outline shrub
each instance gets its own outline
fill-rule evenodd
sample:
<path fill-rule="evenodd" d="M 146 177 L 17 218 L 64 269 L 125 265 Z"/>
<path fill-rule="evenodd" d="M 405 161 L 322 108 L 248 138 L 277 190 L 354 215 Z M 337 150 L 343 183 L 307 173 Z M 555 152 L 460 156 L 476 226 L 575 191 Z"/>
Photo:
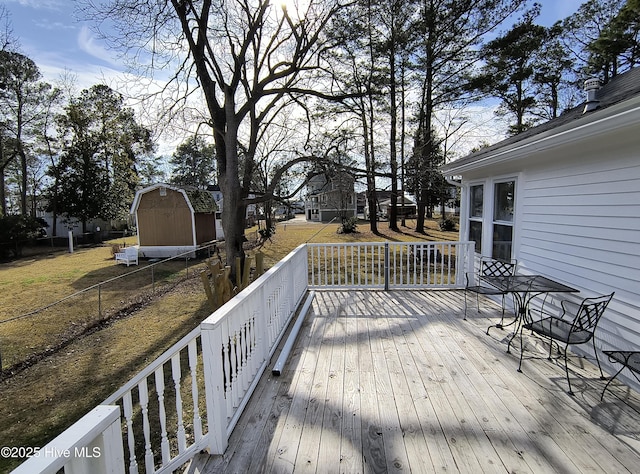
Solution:
<path fill-rule="evenodd" d="M 0 217 L 0 257 L 5 258 L 13 254 L 14 258 L 22 255 L 22 247 L 34 239 L 41 236 L 48 225 L 43 219 L 20 215 L 7 215 Z"/>
<path fill-rule="evenodd" d="M 449 218 L 445 218 L 440 221 L 440 229 L 443 231 L 455 231 L 456 229 L 456 224 L 454 220 Z"/>
<path fill-rule="evenodd" d="M 259 231 L 260 236 L 263 241 L 269 239 L 274 235 L 276 230 L 275 226 L 271 226 L 266 228 L 257 230 Z"/>
<path fill-rule="evenodd" d="M 345 219 L 339 227 L 336 233 L 342 234 L 346 234 L 353 233 L 357 232 L 357 225 L 358 219 L 355 217 L 351 217 L 346 219 Z"/>

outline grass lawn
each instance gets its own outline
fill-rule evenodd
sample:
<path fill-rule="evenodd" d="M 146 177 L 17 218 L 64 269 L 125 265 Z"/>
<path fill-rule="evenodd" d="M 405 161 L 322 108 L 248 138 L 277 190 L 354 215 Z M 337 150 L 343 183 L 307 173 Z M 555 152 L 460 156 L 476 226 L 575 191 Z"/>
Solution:
<path fill-rule="evenodd" d="M 191 278 L 146 300 L 139 309 L 96 330 L 76 337 L 64 347 L 44 357 L 32 366 L 0 382 L 0 439 L 3 446 L 43 446 L 122 385 L 146 365 L 195 327 L 211 313 L 196 271 L 190 271 Z M 28 258 L 0 265 L 0 351 L 4 356 L 9 324 L 1 322 L 16 314 L 23 314 L 80 290 L 137 268 L 114 264 L 109 245 L 78 250 L 72 254 L 64 253 Z M 368 231 L 368 223 L 358 224 L 359 233 L 343 235 L 336 233 L 337 225 L 298 223 L 298 219 L 277 224 L 276 234 L 260 248 L 247 253 L 253 254 L 260 249 L 265 255 L 265 266 L 270 267 L 302 242 L 414 241 L 425 240 L 436 241 L 457 240 L 457 232 L 440 232 L 437 222 L 429 221 L 427 235 L 419 235 L 407 228 L 402 233 L 390 232 L 386 222 L 379 223 L 380 231 L 377 236 Z M 12 350 L 32 352 L 40 341 L 46 341 L 53 325 L 78 318 L 77 312 L 85 311 L 82 301 L 77 301 L 62 311 L 50 310 L 51 316 L 23 318 L 29 324 L 21 327 L 20 332 L 24 337 L 21 347 Z M 112 288 L 111 300 L 105 291 L 105 306 L 114 307 L 126 303 L 118 288 Z M 20 460 L 0 458 L 0 473 L 19 465 Z M 148 285 L 146 278 L 140 285 Z"/>

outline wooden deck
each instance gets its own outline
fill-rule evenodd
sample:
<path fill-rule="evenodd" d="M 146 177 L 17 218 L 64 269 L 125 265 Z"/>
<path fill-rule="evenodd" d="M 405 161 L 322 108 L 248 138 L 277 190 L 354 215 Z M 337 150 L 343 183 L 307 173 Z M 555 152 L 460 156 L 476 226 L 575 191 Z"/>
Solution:
<path fill-rule="evenodd" d="M 527 336 L 527 353 L 541 358 L 524 360 L 522 373 L 517 373 L 519 343 L 510 355 L 505 352 L 507 331 L 493 329 L 488 337 L 485 333 L 488 324 L 498 321 L 499 308 L 486 300 L 479 315 L 473 307 L 466 322 L 462 320 L 463 293 L 454 291 L 316 292 L 312 313 L 308 314 L 291 357 L 279 378 L 266 373 L 232 436 L 225 456 L 201 456 L 192 463 L 189 472 L 206 473 L 308 472 L 325 473 L 430 472 L 536 472 L 637 472 L 640 467 L 640 396 L 615 380 L 601 403 L 600 396 L 604 383 L 592 363 L 574 357 L 572 383 L 576 396 L 568 396 L 563 364 L 544 358 L 545 344 Z"/>

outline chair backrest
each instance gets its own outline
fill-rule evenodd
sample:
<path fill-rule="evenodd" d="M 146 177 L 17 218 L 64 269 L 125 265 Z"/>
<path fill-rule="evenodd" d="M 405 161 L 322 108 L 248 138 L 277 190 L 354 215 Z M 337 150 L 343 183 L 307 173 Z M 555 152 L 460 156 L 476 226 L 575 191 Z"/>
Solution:
<path fill-rule="evenodd" d="M 507 261 L 484 257 L 482 257 L 480 261 L 480 276 L 503 277 L 514 275 L 516 271 L 517 264 L 516 260 Z"/>
<path fill-rule="evenodd" d="M 594 332 L 604 312 L 615 293 L 614 291 L 610 294 L 591 298 L 585 298 L 580 305 L 573 322 L 571 331 L 574 332 L 579 331 Z"/>

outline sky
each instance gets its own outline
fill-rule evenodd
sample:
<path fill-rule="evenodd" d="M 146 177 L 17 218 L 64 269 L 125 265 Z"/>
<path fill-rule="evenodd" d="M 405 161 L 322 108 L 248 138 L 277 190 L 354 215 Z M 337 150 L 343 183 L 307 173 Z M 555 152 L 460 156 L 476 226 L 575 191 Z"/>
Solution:
<path fill-rule="evenodd" d="M 89 24 L 78 21 L 74 15 L 74 0 L 0 0 L 9 12 L 14 34 L 21 44 L 21 52 L 36 62 L 46 80 L 54 81 L 66 70 L 75 74 L 81 87 L 88 87 L 123 70 L 114 53 L 107 50 L 105 46 L 92 32 Z M 541 16 L 537 19 L 540 24 L 547 26 L 573 13 L 585 0 L 538 0 L 542 5 Z"/>
<path fill-rule="evenodd" d="M 123 73 L 124 69 L 114 53 L 107 50 L 105 45 L 92 31 L 89 24 L 80 22 L 75 15 L 75 0 L 0 0 L 8 12 L 14 36 L 18 38 L 20 45 L 20 51 L 35 62 L 46 80 L 53 83 L 59 80 L 62 75 L 70 73 L 76 78 L 76 86 L 80 89 L 88 88 L 95 84 L 108 83 Z M 545 26 L 549 26 L 575 12 L 585 0 L 538 0 L 542 7 L 538 23 Z"/>

